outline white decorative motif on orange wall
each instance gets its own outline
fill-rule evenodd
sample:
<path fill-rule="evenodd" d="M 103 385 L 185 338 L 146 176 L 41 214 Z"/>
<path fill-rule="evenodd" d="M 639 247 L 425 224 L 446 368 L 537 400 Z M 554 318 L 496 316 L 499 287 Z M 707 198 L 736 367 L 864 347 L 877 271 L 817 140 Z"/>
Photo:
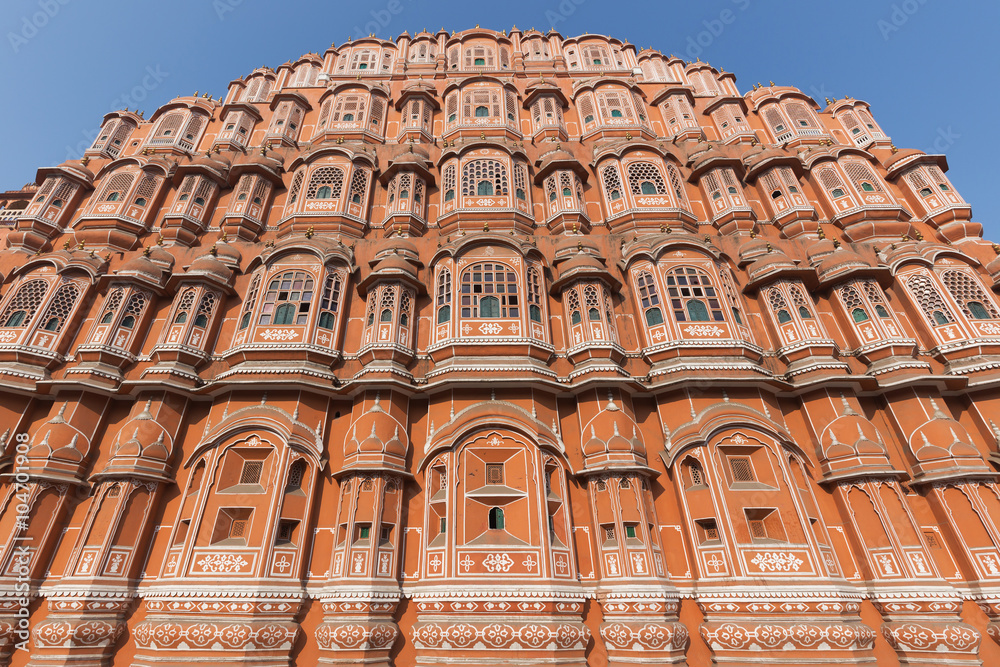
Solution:
<path fill-rule="evenodd" d="M 484 559 L 483 564 L 489 572 L 508 572 L 514 564 L 514 562 L 507 553 L 501 554 L 490 554 Z"/>
<path fill-rule="evenodd" d="M 750 562 L 756 565 L 762 570 L 768 572 L 781 572 L 798 571 L 803 562 L 802 560 L 793 554 L 782 552 L 758 552 Z"/>

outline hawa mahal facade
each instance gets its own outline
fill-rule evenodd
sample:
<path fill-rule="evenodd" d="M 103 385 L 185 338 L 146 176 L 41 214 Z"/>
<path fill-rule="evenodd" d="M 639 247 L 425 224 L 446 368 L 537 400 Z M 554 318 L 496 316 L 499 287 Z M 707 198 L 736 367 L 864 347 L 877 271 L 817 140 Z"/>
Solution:
<path fill-rule="evenodd" d="M 758 84 L 741 94 L 732 73 L 605 37 L 477 30 L 360 39 L 234 80 L 224 96 L 180 96 L 147 117 L 128 110 L 108 114 L 85 157 L 39 171 L 27 205 L 0 231 L 0 403 L 1 441 L 0 663 L 19 666 L 344 665 L 976 665 L 1000 663 L 1000 303 L 1000 259 L 946 173 L 946 157 L 896 148 L 861 99 L 817 102 L 794 87 Z"/>

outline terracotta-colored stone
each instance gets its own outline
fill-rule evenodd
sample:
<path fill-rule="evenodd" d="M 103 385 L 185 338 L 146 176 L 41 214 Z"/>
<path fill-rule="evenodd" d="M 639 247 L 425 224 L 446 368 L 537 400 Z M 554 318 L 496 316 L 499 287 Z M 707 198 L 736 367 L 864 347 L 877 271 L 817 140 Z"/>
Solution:
<path fill-rule="evenodd" d="M 147 119 L 129 110 L 108 114 L 86 158 L 39 170 L 36 187 L 0 194 L 7 250 L 0 252 L 0 412 L 1 432 L 0 663 L 21 666 L 294 665 L 812 665 L 1000 664 L 1000 426 L 999 255 L 945 175 L 946 159 L 894 147 L 859 99 L 817 103 L 795 87 L 758 86 L 740 95 L 734 75 L 607 37 L 476 30 L 362 39 L 233 81 L 224 99 L 179 96 Z"/>

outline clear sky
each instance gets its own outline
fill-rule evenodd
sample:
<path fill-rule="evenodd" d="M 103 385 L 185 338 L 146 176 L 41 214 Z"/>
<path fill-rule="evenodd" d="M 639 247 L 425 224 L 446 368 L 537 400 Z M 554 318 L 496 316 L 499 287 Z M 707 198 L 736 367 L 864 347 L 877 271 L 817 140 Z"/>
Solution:
<path fill-rule="evenodd" d="M 868 101 L 877 120 L 897 146 L 947 154 L 952 182 L 970 203 L 988 238 L 1000 241 L 1000 204 L 997 162 L 988 156 L 1000 98 L 997 82 L 1000 62 L 1000 3 L 995 0 L 781 0 L 656 0 L 500 0 L 462 2 L 430 0 L 373 0 L 369 2 L 229 0 L 0 0 L 0 63 L 6 96 L 0 108 L 3 154 L 0 164 L 0 190 L 19 187 L 34 178 L 36 169 L 79 156 L 91 142 L 105 112 L 125 107 L 151 112 L 175 96 L 200 91 L 219 96 L 226 92 L 228 82 L 262 65 L 274 67 L 312 51 L 322 53 L 331 44 L 372 33 L 392 39 L 404 30 L 459 30 L 479 25 L 494 29 L 554 27 L 565 36 L 600 32 L 692 60 L 698 57 L 737 75 L 737 84 L 744 93 L 756 82 L 798 86 L 823 105 L 823 98 L 849 96 Z"/>

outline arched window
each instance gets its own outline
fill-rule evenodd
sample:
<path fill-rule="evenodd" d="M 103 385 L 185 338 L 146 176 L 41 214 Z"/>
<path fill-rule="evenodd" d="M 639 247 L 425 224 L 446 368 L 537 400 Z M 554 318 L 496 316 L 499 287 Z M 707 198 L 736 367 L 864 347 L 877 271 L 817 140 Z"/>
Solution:
<path fill-rule="evenodd" d="M 292 492 L 301 490 L 304 478 L 306 466 L 305 460 L 299 459 L 292 464 L 289 469 L 285 492 Z"/>
<path fill-rule="evenodd" d="M 23 283 L 8 304 L 0 318 L 0 326 L 7 327 L 26 327 L 31 321 L 35 313 L 41 304 L 48 287 L 46 281 L 38 279 Z"/>
<path fill-rule="evenodd" d="M 313 172 L 310 178 L 306 194 L 306 199 L 310 200 L 319 199 L 339 199 L 342 193 L 344 178 L 344 173 L 342 169 L 332 166 L 325 166 L 317 169 Z"/>
<path fill-rule="evenodd" d="M 567 292 L 567 305 L 571 314 L 570 316 L 571 324 L 575 325 L 582 323 L 580 300 L 576 290 L 573 289 Z"/>
<path fill-rule="evenodd" d="M 508 266 L 498 263 L 487 262 L 473 265 L 464 271 L 462 275 L 461 300 L 461 314 L 463 318 L 495 317 L 514 318 L 519 317 L 519 305 L 516 273 Z"/>
<path fill-rule="evenodd" d="M 909 291 L 932 326 L 938 326 L 953 323 L 954 318 L 937 288 L 929 277 L 922 275 L 916 275 L 907 280 L 906 284 Z"/>
<path fill-rule="evenodd" d="M 955 270 L 950 270 L 943 273 L 942 281 L 949 292 L 958 304 L 967 318 L 976 320 L 989 319 L 998 319 L 999 315 L 991 300 L 973 277 L 963 271 Z"/>
<path fill-rule="evenodd" d="M 616 165 L 609 165 L 602 170 L 602 178 L 605 190 L 610 201 L 615 201 L 621 199 L 621 183 L 617 167 Z"/>
<path fill-rule="evenodd" d="M 176 313 L 174 319 L 174 324 L 181 324 L 186 322 L 190 312 L 194 305 L 194 301 L 196 296 L 196 291 L 193 287 L 183 293 L 177 307 Z"/>
<path fill-rule="evenodd" d="M 456 168 L 453 164 L 447 166 L 444 171 L 442 179 L 442 189 L 444 192 L 444 201 L 447 202 L 453 201 L 455 197 L 456 179 Z"/>
<path fill-rule="evenodd" d="M 475 117 L 489 117 L 489 110 L 487 106 L 480 105 L 475 108 L 475 114 L 474 112 Z"/>
<path fill-rule="evenodd" d="M 492 530 L 504 530 L 504 513 L 503 508 L 495 507 L 490 509 L 489 514 L 489 528 Z"/>
<path fill-rule="evenodd" d="M 451 272 L 447 268 L 443 268 L 438 275 L 437 286 L 436 304 L 437 310 L 437 324 L 449 323 L 451 316 L 452 286 Z"/>
<path fill-rule="evenodd" d="M 878 318 L 891 321 L 892 316 L 885 306 L 885 300 L 880 288 L 872 280 L 866 280 L 860 283 L 869 306 L 873 306 Z M 850 310 L 856 322 L 864 321 L 857 319 L 854 310 L 861 309 L 867 321 L 868 316 L 860 293 L 853 284 L 840 289 L 840 297 Z"/>
<path fill-rule="evenodd" d="M 630 190 L 634 195 L 653 194 L 666 194 L 666 188 L 663 177 L 660 171 L 653 163 L 645 162 L 635 162 L 628 165 L 628 178 Z"/>
<path fill-rule="evenodd" d="M 463 167 L 462 182 L 462 196 L 507 196 L 509 192 L 506 166 L 501 161 L 484 159 L 467 162 Z"/>
<path fill-rule="evenodd" d="M 527 297 L 529 305 L 529 318 L 533 321 L 538 322 L 542 322 L 541 295 L 541 281 L 539 271 L 534 267 L 529 267 L 527 274 Z"/>
<path fill-rule="evenodd" d="M 692 321 L 724 321 L 723 311 L 715 289 L 708 274 L 701 270 L 690 267 L 678 267 L 668 272 L 666 280 L 668 296 L 677 322 Z"/>
<path fill-rule="evenodd" d="M 685 464 L 684 468 L 685 468 L 687 486 L 705 486 L 705 477 L 700 463 L 692 459 L 688 459 Z"/>
<path fill-rule="evenodd" d="M 320 304 L 320 314 L 318 322 L 319 327 L 325 329 L 333 329 L 336 322 L 336 315 L 339 307 L 342 285 L 342 280 L 340 274 L 335 274 L 327 276 Z"/>
<path fill-rule="evenodd" d="M 663 324 L 664 320 L 660 305 L 660 300 L 657 291 L 655 281 L 651 273 L 644 271 L 639 274 L 637 281 L 639 289 L 640 300 L 644 313 L 647 325 L 651 326 Z"/>
<path fill-rule="evenodd" d="M 247 293 L 247 297 L 244 303 L 243 312 L 240 320 L 239 327 L 240 331 L 246 329 L 249 325 L 256 300 L 260 282 L 261 276 L 257 275 L 253 279 Z"/>
<path fill-rule="evenodd" d="M 308 320 L 310 306 L 313 299 L 313 278 L 308 274 L 301 271 L 288 271 L 279 276 L 275 275 L 271 280 L 268 286 L 258 323 L 260 325 L 305 325 Z"/>

